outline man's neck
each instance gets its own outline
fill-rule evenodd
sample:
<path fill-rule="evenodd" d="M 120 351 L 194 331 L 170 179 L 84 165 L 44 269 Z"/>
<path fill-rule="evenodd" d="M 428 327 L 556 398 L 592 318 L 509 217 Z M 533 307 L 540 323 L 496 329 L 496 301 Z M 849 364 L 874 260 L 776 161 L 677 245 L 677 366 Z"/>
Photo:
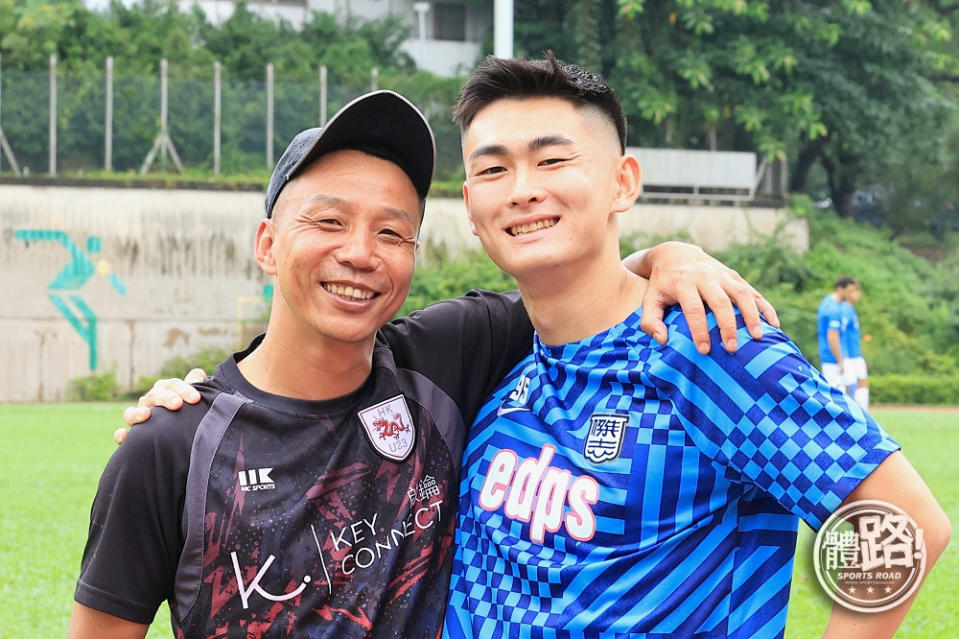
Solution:
<path fill-rule="evenodd" d="M 577 341 L 602 332 L 623 321 L 640 306 L 647 282 L 625 269 L 616 255 L 603 260 L 596 260 L 585 269 L 573 267 L 561 267 L 549 273 L 541 273 L 517 282 L 527 311 L 540 339 L 546 344 L 555 345 Z"/>
<path fill-rule="evenodd" d="M 343 396 L 358 389 L 369 376 L 372 366 L 373 337 L 367 343 L 351 343 L 335 342 L 315 335 L 301 336 L 268 328 L 265 337 L 258 347 L 238 364 L 239 370 L 250 384 L 263 391 L 287 397 L 311 400 L 325 400 Z"/>

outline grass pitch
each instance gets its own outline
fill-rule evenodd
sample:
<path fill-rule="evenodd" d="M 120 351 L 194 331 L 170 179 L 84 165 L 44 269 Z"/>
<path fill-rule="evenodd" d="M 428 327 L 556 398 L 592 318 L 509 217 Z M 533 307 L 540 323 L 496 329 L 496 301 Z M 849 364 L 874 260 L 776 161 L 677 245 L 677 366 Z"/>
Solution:
<path fill-rule="evenodd" d="M 74 587 L 87 530 L 89 510 L 103 466 L 115 447 L 110 433 L 121 424 L 122 404 L 52 404 L 44 405 L 0 405 L 0 576 L 0 637 L 64 637 L 68 625 Z M 929 485 L 953 523 L 959 529 L 959 467 L 953 459 L 959 448 L 959 412 L 874 410 L 875 417 L 903 446 L 904 452 Z M 959 541 L 954 540 L 936 565 L 900 631 L 899 636 L 935 639 L 953 635 L 959 623 Z M 813 534 L 801 524 L 786 636 L 799 639 L 821 636 L 832 603 L 821 590 L 812 569 L 811 552 Z M 148 637 L 171 637 L 168 611 L 165 606 L 159 611 Z"/>

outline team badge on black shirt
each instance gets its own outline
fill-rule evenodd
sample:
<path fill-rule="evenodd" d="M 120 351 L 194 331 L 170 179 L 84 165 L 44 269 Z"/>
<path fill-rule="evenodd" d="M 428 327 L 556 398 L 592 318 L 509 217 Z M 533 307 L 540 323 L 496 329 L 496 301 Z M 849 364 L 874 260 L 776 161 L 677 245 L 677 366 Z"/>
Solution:
<path fill-rule="evenodd" d="M 386 458 L 398 461 L 404 461 L 413 449 L 415 441 L 415 427 L 411 418 L 407 404 L 403 395 L 399 395 L 357 412 L 369 440 L 375 450 Z"/>

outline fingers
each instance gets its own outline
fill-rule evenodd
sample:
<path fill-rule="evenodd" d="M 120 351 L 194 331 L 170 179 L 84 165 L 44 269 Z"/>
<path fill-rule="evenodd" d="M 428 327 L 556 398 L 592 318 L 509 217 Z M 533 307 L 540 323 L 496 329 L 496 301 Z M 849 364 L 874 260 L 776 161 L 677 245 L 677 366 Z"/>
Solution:
<path fill-rule="evenodd" d="M 733 271 L 731 274 L 735 276 L 735 281 L 725 285 L 725 292 L 740 311 L 750 335 L 755 339 L 759 339 L 763 336 L 762 325 L 763 317 L 770 324 L 778 328 L 780 327 L 779 319 L 774 307 L 754 288 Z"/>
<path fill-rule="evenodd" d="M 171 379 L 165 388 L 170 392 L 176 394 L 177 398 L 191 404 L 195 404 L 200 401 L 200 393 L 191 385 L 192 381 L 188 380 Z M 195 373 L 199 371 L 199 378 L 194 381 L 202 381 L 205 377 L 205 373 L 200 369 L 193 369 L 188 376 L 188 378 Z"/>
<path fill-rule="evenodd" d="M 689 328 L 691 337 L 699 353 L 706 354 L 710 351 L 711 344 L 705 307 L 702 299 L 698 290 L 694 288 L 685 288 L 679 292 L 679 297 L 678 301 L 681 307 Z"/>
<path fill-rule="evenodd" d="M 187 384 L 193 384 L 204 381 L 208 375 L 200 368 L 193 368 L 186 376 L 184 380 Z M 186 398 L 189 403 L 196 403 L 199 399 L 199 394 L 196 392 L 196 400 L 192 401 Z"/>
<path fill-rule="evenodd" d="M 754 299 L 760 311 L 767 322 L 777 328 L 782 328 L 776 311 L 772 304 L 756 291 L 754 291 Z"/>
<path fill-rule="evenodd" d="M 737 336 L 738 328 L 733 302 L 727 292 L 718 284 L 714 282 L 708 282 L 700 287 L 699 292 L 707 305 L 714 315 L 719 332 L 723 347 L 729 352 L 735 352 L 738 346 L 738 340 Z M 736 303 L 748 324 L 749 319 L 738 299 Z M 753 307 L 754 322 L 759 323 L 758 314 Z M 701 340 L 693 333 L 693 337 L 698 347 Z M 709 337 L 707 328 L 705 339 L 708 343 Z"/>
<path fill-rule="evenodd" d="M 178 394 L 165 388 L 159 388 L 155 385 L 146 395 L 139 397 L 138 406 L 149 408 L 160 406 L 174 411 L 179 409 L 182 405 L 183 401 L 182 397 Z"/>
<path fill-rule="evenodd" d="M 726 268 L 726 273 L 715 281 L 722 287 L 722 294 L 714 293 L 715 297 L 704 292 L 703 296 L 710 308 L 715 312 L 726 349 L 733 353 L 737 347 L 735 331 L 734 317 L 726 318 L 725 310 L 732 312 L 732 304 L 739 310 L 750 336 L 755 339 L 761 339 L 763 335 L 762 320 L 777 328 L 781 327 L 779 318 L 772 304 L 734 270 Z"/>
<path fill-rule="evenodd" d="M 119 428 L 114 432 L 113 437 L 117 445 L 122 444 L 126 438 L 130 430 L 126 428 Z"/>
<path fill-rule="evenodd" d="M 690 330 L 691 336 L 699 352 L 705 354 L 709 352 L 711 345 L 704 303 L 694 281 L 683 277 L 675 277 L 667 284 L 674 294 L 664 295 L 655 282 L 664 280 L 650 280 L 643 298 L 642 309 L 641 329 L 661 344 L 665 344 L 667 339 L 667 328 L 663 320 L 666 307 L 679 302 Z"/>
<path fill-rule="evenodd" d="M 651 269 L 647 291 L 643 301 L 642 329 L 662 344 L 667 335 L 663 319 L 666 306 L 677 302 L 681 305 L 697 350 L 704 354 L 709 352 L 711 344 L 705 307 L 709 308 L 715 317 L 723 347 L 731 353 L 738 349 L 738 329 L 735 309 L 739 310 L 749 335 L 756 340 L 763 337 L 763 319 L 775 327 L 780 327 L 779 319 L 773 306 L 753 287 L 734 270 L 727 267 L 698 248 L 675 243 L 657 246 L 656 263 Z"/>
<path fill-rule="evenodd" d="M 656 340 L 660 345 L 664 345 L 667 340 L 667 327 L 663 321 L 665 302 L 655 291 L 651 291 L 651 287 L 648 287 L 644 295 L 642 306 L 642 313 L 640 326 L 642 330 Z"/>
<path fill-rule="evenodd" d="M 159 406 L 175 411 L 182 407 L 183 400 L 193 404 L 200 400 L 200 394 L 186 381 L 178 379 L 162 379 L 157 381 L 147 394 L 139 397 L 138 406 L 147 408 Z"/>
<path fill-rule="evenodd" d="M 147 407 L 137 406 L 139 407 L 127 407 L 123 413 L 123 419 L 127 426 L 133 426 L 148 420 L 150 416 L 150 409 Z"/>

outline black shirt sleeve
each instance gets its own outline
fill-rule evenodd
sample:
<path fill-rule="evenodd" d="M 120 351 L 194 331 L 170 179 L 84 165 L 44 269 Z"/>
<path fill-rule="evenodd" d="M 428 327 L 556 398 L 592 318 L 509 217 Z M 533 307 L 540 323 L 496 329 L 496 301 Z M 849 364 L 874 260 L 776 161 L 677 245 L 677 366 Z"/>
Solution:
<path fill-rule="evenodd" d="M 428 377 L 458 404 L 467 424 L 471 423 L 483 401 L 495 388 L 499 381 L 531 350 L 533 329 L 518 292 L 498 293 L 471 289 L 465 296 L 436 303 L 407 317 L 398 318 L 380 330 L 379 341 L 391 347 L 397 367 L 413 369 Z"/>
<path fill-rule="evenodd" d="M 177 414 L 155 408 L 149 421 L 132 429 L 124 443 L 114 452 L 102 475 L 91 511 L 90 526 L 75 595 L 75 601 L 91 608 L 137 623 L 150 624 L 161 602 L 171 596 L 180 552 L 182 547 L 181 516 L 193 437 L 198 422 L 209 405 L 205 400 L 196 405 L 186 405 Z"/>

